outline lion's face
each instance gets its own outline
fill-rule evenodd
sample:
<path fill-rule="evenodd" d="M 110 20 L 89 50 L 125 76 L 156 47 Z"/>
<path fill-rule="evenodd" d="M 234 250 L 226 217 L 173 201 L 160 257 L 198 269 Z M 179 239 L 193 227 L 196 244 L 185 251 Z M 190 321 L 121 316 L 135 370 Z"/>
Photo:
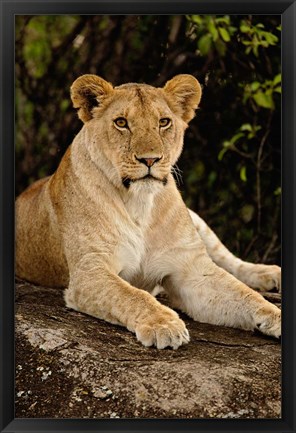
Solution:
<path fill-rule="evenodd" d="M 120 182 L 127 190 L 132 185 L 165 185 L 168 177 L 182 150 L 184 133 L 188 122 L 193 116 L 201 95 L 200 85 L 195 78 L 189 75 L 180 75 L 169 81 L 164 88 L 157 88 L 143 84 L 128 84 L 113 88 L 110 84 L 98 77 L 91 75 L 85 75 L 75 81 L 71 89 L 71 93 L 74 106 L 79 108 L 79 115 L 90 133 L 89 150 L 93 161 L 100 166 L 99 158 L 103 158 L 109 161 L 110 176 L 116 183 Z"/>
<path fill-rule="evenodd" d="M 116 168 L 124 186 L 128 188 L 132 182 L 160 182 L 165 184 L 172 166 L 176 161 L 182 149 L 183 135 L 186 125 L 170 108 L 163 95 L 163 90 L 147 86 L 134 85 L 134 86 L 115 88 L 109 104 L 105 109 L 97 108 L 93 110 L 93 127 L 99 131 L 104 131 L 107 140 L 102 141 L 104 153 Z M 98 135 L 98 146 L 100 139 Z"/>

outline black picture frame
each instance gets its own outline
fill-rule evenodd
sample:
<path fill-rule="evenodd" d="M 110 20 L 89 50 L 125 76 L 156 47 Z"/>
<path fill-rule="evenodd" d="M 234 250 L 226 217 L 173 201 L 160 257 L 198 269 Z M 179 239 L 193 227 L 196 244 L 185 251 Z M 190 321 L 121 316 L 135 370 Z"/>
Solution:
<path fill-rule="evenodd" d="M 1 105 L 0 131 L 1 135 L 0 156 L 0 286 L 1 293 L 0 306 L 0 330 L 1 334 L 0 347 L 1 360 L 0 393 L 0 422 L 1 432 L 85 432 L 89 431 L 112 432 L 181 432 L 185 431 L 206 432 L 295 432 L 295 353 L 295 267 L 295 222 L 296 218 L 295 181 L 296 154 L 295 149 L 295 106 L 296 96 L 294 80 L 295 75 L 296 29 L 296 2 L 291 0 L 251 0 L 247 1 L 225 0 L 187 0 L 183 1 L 167 0 L 151 0 L 109 1 L 91 0 L 83 2 L 74 0 L 68 1 L 22 1 L 0 0 L 1 62 L 1 81 L 0 85 Z M 282 305 L 283 311 L 282 364 L 283 368 L 282 385 L 282 418 L 274 420 L 202 419 L 191 420 L 139 419 L 102 419 L 98 420 L 66 419 L 14 419 L 14 412 L 14 19 L 15 15 L 60 14 L 187 14 L 187 13 L 210 14 L 280 14 L 282 18 L 282 60 L 283 82 L 282 115 L 282 244 L 283 294 Z"/>

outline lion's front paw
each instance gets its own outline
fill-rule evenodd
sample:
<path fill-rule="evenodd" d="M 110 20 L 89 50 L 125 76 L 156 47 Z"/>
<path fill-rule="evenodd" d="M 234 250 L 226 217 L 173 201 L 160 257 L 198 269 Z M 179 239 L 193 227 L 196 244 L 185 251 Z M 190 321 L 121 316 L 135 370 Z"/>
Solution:
<path fill-rule="evenodd" d="M 261 332 L 267 335 L 272 336 L 277 338 L 281 337 L 281 311 L 277 307 L 273 306 L 274 307 L 271 311 L 266 311 L 266 309 L 260 310 L 262 311 L 257 312 L 256 317 L 256 328 Z"/>
<path fill-rule="evenodd" d="M 162 349 L 166 347 L 171 347 L 176 349 L 183 344 L 187 344 L 190 339 L 188 331 L 183 321 L 179 317 L 172 309 L 170 315 L 167 311 L 154 314 L 143 322 L 137 325 L 135 330 L 137 338 L 144 346 L 150 346 L 155 345 L 158 349 Z"/>

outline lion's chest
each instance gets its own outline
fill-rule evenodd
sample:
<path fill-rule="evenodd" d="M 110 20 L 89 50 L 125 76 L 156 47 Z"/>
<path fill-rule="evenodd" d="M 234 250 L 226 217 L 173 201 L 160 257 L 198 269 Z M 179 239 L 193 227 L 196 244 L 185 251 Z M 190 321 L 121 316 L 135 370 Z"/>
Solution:
<path fill-rule="evenodd" d="M 116 259 L 118 270 L 118 274 L 125 280 L 130 282 L 135 274 L 139 273 L 141 268 L 141 264 L 145 255 L 145 240 L 144 235 L 140 231 L 131 233 L 129 230 L 126 230 L 122 240 L 118 246 L 116 252 Z"/>
<path fill-rule="evenodd" d="M 133 200 L 127 203 L 126 209 L 127 209 L 129 218 L 120 224 L 119 228 L 120 232 L 120 240 L 116 249 L 115 257 L 117 266 L 118 274 L 127 281 L 131 282 L 135 276 L 144 272 L 143 265 L 148 254 L 147 243 L 147 232 L 152 216 L 152 212 L 153 198 L 148 197 L 147 201 L 139 200 Z"/>

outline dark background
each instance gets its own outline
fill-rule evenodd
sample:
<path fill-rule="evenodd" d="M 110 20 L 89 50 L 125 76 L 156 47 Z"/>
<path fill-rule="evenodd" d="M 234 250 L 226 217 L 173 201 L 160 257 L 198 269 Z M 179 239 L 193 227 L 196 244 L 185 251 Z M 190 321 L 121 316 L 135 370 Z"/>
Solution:
<path fill-rule="evenodd" d="M 203 86 L 203 95 L 200 107 L 186 134 L 184 152 L 178 163 L 184 181 L 177 183 L 187 205 L 199 213 L 214 230 L 232 252 L 247 260 L 280 264 L 281 137 L 281 15 L 240 15 L 138 16 L 134 15 L 88 16 L 16 16 L 16 194 L 20 193 L 26 186 L 41 177 L 53 173 L 66 149 L 82 125 L 71 105 L 69 89 L 73 81 L 85 72 L 100 75 L 115 85 L 131 81 L 161 86 L 177 73 L 189 73 L 195 76 Z"/>

